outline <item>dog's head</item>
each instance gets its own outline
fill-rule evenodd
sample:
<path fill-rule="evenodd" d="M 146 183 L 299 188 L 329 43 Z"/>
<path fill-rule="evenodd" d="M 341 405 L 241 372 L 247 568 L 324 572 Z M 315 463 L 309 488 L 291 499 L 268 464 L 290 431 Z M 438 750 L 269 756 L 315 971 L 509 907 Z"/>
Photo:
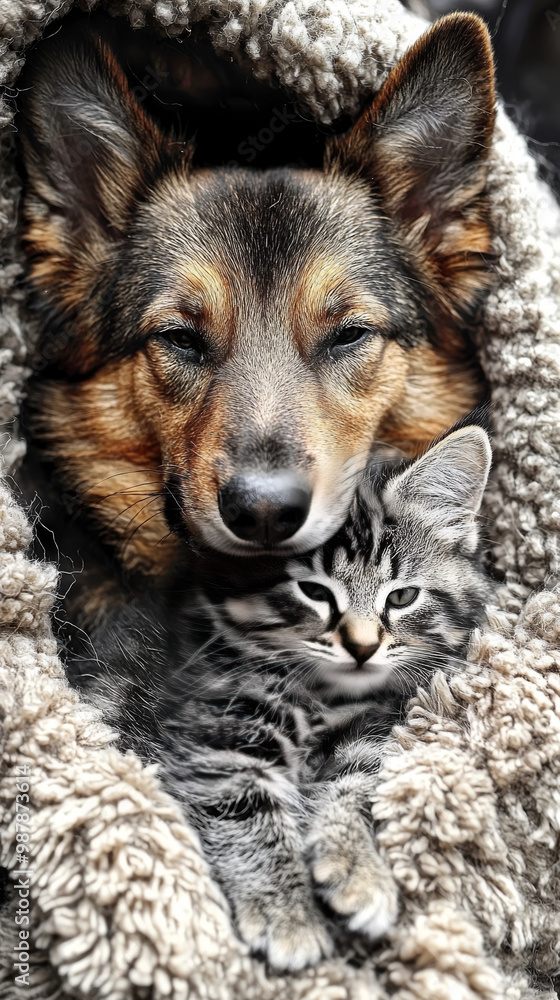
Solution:
<path fill-rule="evenodd" d="M 440 346 L 452 341 L 487 282 L 483 255 L 491 247 L 484 188 L 494 112 L 493 65 L 487 30 L 476 16 L 442 18 L 406 55 L 350 132 L 328 146 L 324 171 L 283 169 L 263 172 L 192 169 L 191 147 L 162 135 L 137 102 L 109 50 L 91 39 L 70 50 L 51 41 L 28 78 L 20 127 L 28 181 L 25 209 L 32 279 L 44 305 L 46 321 L 39 357 L 50 361 L 41 383 L 37 428 L 72 488 L 85 487 L 107 532 L 124 539 L 132 489 L 157 499 L 142 555 L 138 546 L 132 563 L 150 562 L 150 542 L 168 526 L 179 535 L 193 535 L 218 551 L 291 553 L 312 548 L 332 534 L 344 519 L 357 477 L 377 436 L 400 413 L 408 428 L 400 437 L 424 443 L 474 402 L 450 391 L 444 374 L 419 401 L 422 363 L 437 370 Z"/>

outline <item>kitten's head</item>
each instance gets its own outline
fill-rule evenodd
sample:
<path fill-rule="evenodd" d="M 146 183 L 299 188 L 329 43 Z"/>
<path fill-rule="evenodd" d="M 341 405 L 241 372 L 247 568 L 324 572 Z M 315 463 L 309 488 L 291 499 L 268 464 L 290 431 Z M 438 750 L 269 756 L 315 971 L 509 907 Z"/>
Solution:
<path fill-rule="evenodd" d="M 363 697 L 385 688 L 409 693 L 436 668 L 451 668 L 464 654 L 470 633 L 480 620 L 490 584 L 483 570 L 477 515 L 490 468 L 491 452 L 487 435 L 479 426 L 470 426 L 452 432 L 411 464 L 371 470 L 359 489 L 345 525 L 332 540 L 309 557 L 288 562 L 285 580 L 264 590 L 226 599 L 222 606 L 223 624 L 243 632 L 245 641 L 277 658 L 296 655 L 309 669 L 309 680 L 333 696 Z"/>

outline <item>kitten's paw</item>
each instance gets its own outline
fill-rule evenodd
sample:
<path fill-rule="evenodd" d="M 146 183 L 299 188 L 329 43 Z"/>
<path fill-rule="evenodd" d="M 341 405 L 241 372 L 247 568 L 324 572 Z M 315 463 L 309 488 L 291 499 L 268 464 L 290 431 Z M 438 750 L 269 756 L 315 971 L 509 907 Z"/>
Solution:
<path fill-rule="evenodd" d="M 260 901 L 254 901 L 244 906 L 242 911 L 238 911 L 237 922 L 239 933 L 254 953 L 264 955 L 270 966 L 278 972 L 294 972 L 313 965 L 333 954 L 333 943 L 325 923 L 312 898 L 309 903 L 287 898 L 282 907 L 277 900 L 267 905 Z"/>
<path fill-rule="evenodd" d="M 398 912 L 398 891 L 391 872 L 376 850 L 370 832 L 361 820 L 351 825 L 328 827 L 310 843 L 310 866 L 317 893 L 335 913 L 344 919 L 347 930 L 361 933 L 373 940 L 382 937 L 395 922 Z"/>

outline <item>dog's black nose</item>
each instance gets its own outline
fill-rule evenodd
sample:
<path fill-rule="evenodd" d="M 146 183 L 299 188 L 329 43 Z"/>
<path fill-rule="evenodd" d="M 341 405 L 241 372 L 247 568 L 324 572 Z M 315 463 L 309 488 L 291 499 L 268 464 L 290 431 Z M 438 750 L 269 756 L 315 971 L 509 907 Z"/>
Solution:
<path fill-rule="evenodd" d="M 243 476 L 234 476 L 218 493 L 220 514 L 227 527 L 238 537 L 266 547 L 272 547 L 294 535 L 305 521 L 311 504 L 311 488 L 302 477 L 288 470 L 267 474 L 250 474 Z"/>

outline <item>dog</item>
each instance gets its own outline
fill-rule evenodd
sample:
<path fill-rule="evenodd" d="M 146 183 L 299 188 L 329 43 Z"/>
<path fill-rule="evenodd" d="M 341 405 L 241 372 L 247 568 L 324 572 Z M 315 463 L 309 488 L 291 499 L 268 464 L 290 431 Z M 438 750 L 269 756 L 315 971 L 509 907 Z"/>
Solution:
<path fill-rule="evenodd" d="M 72 47 L 55 37 L 41 45 L 23 81 L 19 126 L 25 177 L 24 220 L 30 280 L 42 328 L 30 389 L 27 419 L 34 444 L 62 494 L 75 499 L 81 520 L 121 573 L 162 581 L 187 557 L 190 543 L 230 556 L 286 556 L 313 549 L 338 530 L 347 512 L 357 477 L 378 440 L 413 456 L 482 399 L 485 388 L 468 335 L 468 325 L 491 280 L 492 235 L 485 185 L 494 121 L 494 71 L 489 33 L 478 16 L 458 14 L 440 18 L 406 54 L 348 132 L 327 141 L 323 170 L 285 167 L 260 171 L 230 167 L 207 169 L 193 165 L 193 143 L 163 133 L 139 104 L 109 47 L 86 31 Z M 89 593 L 85 619 L 112 599 L 101 585 L 99 602 Z"/>

